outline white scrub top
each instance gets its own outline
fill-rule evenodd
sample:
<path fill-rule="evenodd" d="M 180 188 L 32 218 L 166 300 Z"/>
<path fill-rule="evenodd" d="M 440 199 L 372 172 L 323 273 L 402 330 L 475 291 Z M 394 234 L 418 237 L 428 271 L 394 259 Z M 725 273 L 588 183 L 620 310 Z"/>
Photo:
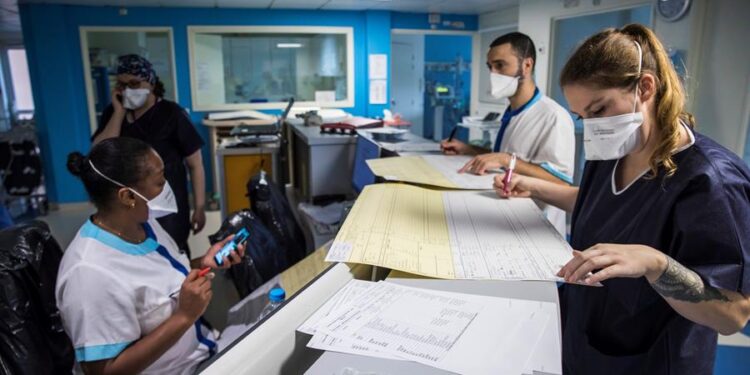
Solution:
<path fill-rule="evenodd" d="M 569 184 L 573 184 L 573 177 L 575 153 L 575 143 L 574 124 L 570 114 L 561 106 L 549 97 L 540 94 L 540 97 L 518 113 L 514 114 L 511 118 L 503 135 L 499 150 L 506 153 L 515 153 L 519 159 L 538 165 L 546 171 Z M 566 234 L 566 214 L 563 210 L 537 202 L 545 211 L 549 220 L 564 237 Z"/>
<path fill-rule="evenodd" d="M 188 258 L 179 252 L 173 240 L 154 219 L 143 225 L 149 237 L 142 244 L 132 244 L 100 228 L 88 220 L 81 228 L 65 252 L 59 268 L 56 289 L 56 299 L 66 332 L 72 340 L 77 362 L 94 361 L 114 358 L 132 343 L 151 332 L 172 315 L 177 308 L 179 292 L 189 268 Z M 213 335 L 200 320 L 181 337 L 179 341 L 142 373 L 147 374 L 192 374 L 200 362 L 208 358 L 215 347 Z"/>

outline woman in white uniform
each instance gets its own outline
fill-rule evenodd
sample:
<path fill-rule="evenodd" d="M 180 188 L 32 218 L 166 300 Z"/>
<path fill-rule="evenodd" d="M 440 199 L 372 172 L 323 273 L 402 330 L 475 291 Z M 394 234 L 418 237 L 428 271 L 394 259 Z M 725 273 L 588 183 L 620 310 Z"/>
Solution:
<path fill-rule="evenodd" d="M 211 299 L 211 274 L 200 276 L 198 270 L 190 270 L 189 261 L 155 219 L 178 210 L 171 189 L 164 176 L 164 164 L 156 152 L 147 144 L 139 140 L 121 137 L 108 139 L 94 146 L 87 157 L 77 153 L 70 154 L 68 162 L 69 171 L 81 179 L 97 211 L 81 228 L 63 256 L 57 279 L 56 298 L 66 331 L 74 345 L 76 358 L 84 372 L 95 374 L 126 373 L 193 373 L 199 364 L 215 352 L 216 345 L 212 333 L 201 317 Z M 241 246 L 218 267 L 212 258 L 231 237 L 208 249 L 202 261 L 202 267 L 225 268 L 240 262 L 245 247 Z"/>

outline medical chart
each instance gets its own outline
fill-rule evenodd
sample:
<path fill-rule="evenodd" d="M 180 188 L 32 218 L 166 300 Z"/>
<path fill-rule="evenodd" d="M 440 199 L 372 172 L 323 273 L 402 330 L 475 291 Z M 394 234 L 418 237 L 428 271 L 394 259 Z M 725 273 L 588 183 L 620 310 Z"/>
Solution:
<path fill-rule="evenodd" d="M 327 303 L 320 309 L 326 311 L 325 318 L 313 320 L 312 328 L 316 331 L 308 346 L 319 349 L 391 359 L 409 360 L 453 372 L 477 374 L 519 374 L 545 368 L 551 373 L 560 373 L 559 327 L 556 306 L 552 303 L 454 293 L 409 287 L 387 282 L 375 283 L 364 293 L 344 303 L 337 303 L 335 307 Z M 340 301 L 352 295 L 343 289 Z"/>
<path fill-rule="evenodd" d="M 470 173 L 457 173 L 471 158 L 470 156 L 426 155 L 418 156 L 408 156 L 384 158 L 367 160 L 368 165 L 374 174 L 388 180 L 414 183 L 453 189 L 480 190 L 489 190 L 493 189 L 494 178 L 500 171 L 491 171 L 484 175 L 477 175 Z"/>
<path fill-rule="evenodd" d="M 438 191 L 402 184 L 374 184 L 366 187 L 355 203 L 330 248 L 325 261 L 369 264 L 420 275 L 446 279 L 547 280 L 561 281 L 555 274 L 572 256 L 572 249 L 543 215 L 542 211 L 529 198 L 500 199 L 491 191 Z"/>

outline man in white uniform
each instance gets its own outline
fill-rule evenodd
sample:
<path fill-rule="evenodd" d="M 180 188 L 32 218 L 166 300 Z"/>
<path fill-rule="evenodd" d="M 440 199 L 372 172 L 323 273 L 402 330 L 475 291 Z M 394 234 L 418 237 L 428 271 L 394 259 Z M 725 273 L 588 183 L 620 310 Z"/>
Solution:
<path fill-rule="evenodd" d="M 574 126 L 571 116 L 566 110 L 553 100 L 540 92 L 533 79 L 536 55 L 533 41 L 525 34 L 514 32 L 502 36 L 493 41 L 487 56 L 487 65 L 491 72 L 491 92 L 495 98 L 508 98 L 510 103 L 503 115 L 500 128 L 492 150 L 470 145 L 457 140 L 444 140 L 440 145 L 445 154 L 477 155 L 460 170 L 481 175 L 490 170 L 509 167 L 512 153 L 517 155 L 515 173 L 535 177 L 562 184 L 572 184 L 573 178 L 575 145 Z M 566 214 L 556 207 L 546 207 L 540 204 L 550 221 L 564 237 L 566 233 Z"/>

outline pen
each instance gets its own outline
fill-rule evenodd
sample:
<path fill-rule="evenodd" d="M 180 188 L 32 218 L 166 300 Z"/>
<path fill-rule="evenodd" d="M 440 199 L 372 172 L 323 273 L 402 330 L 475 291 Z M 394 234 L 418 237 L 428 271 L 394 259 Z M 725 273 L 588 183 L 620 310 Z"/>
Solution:
<path fill-rule="evenodd" d="M 206 267 L 200 270 L 198 275 L 199 277 L 203 277 L 207 275 L 211 270 L 211 268 L 210 267 Z"/>
<path fill-rule="evenodd" d="M 515 168 L 516 160 L 516 154 L 512 153 L 510 162 L 503 183 L 504 181 L 504 186 L 503 190 L 506 195 L 510 193 L 508 189 L 512 176 L 513 172 Z"/>
<path fill-rule="evenodd" d="M 453 139 L 457 131 L 458 126 L 454 126 L 454 127 L 451 132 L 447 142 L 451 142 Z"/>

